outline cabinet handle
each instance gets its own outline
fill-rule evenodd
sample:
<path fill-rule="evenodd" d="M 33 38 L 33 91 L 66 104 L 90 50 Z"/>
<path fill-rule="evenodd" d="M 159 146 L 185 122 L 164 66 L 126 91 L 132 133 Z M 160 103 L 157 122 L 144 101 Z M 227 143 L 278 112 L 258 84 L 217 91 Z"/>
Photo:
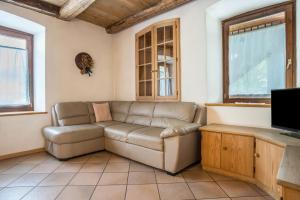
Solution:
<path fill-rule="evenodd" d="M 224 152 L 225 151 L 229 149 L 227 147 L 223 147 Z"/>
<path fill-rule="evenodd" d="M 255 152 L 254 157 L 259 158 L 260 156 L 257 152 L 256 154 Z"/>
<path fill-rule="evenodd" d="M 159 71 L 158 70 L 153 70 L 150 72 L 154 73 Z"/>

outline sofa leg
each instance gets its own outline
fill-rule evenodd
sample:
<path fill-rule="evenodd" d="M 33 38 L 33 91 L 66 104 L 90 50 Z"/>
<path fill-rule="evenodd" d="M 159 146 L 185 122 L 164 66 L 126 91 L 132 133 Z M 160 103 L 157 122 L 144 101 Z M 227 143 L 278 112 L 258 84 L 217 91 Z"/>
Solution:
<path fill-rule="evenodd" d="M 175 173 L 167 172 L 167 175 L 174 176 L 175 176 L 179 173 Z"/>

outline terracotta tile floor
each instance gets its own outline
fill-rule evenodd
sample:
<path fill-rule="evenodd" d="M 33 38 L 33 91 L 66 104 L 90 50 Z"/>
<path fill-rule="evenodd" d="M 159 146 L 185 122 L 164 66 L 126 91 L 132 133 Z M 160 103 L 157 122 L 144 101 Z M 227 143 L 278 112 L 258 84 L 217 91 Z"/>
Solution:
<path fill-rule="evenodd" d="M 213 200 L 267 200 L 271 199 L 269 196 L 254 185 L 235 180 L 231 178 L 203 171 L 200 165 L 196 165 L 192 166 L 175 176 L 169 176 L 165 172 L 127 159 L 104 151 L 96 153 L 79 157 L 66 161 L 59 161 L 46 153 L 42 153 L 0 161 L 0 200 L 52 200 L 56 199 L 61 200 L 144 200 L 186 200 L 190 199 Z"/>

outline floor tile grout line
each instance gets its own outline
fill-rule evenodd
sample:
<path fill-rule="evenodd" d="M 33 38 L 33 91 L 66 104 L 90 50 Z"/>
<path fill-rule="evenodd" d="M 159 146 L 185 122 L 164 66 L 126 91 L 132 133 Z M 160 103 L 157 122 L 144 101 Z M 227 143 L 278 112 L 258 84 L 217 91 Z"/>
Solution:
<path fill-rule="evenodd" d="M 128 187 L 129 177 L 130 168 L 132 163 L 132 161 L 130 161 L 129 164 L 129 166 L 127 174 L 127 180 L 125 190 L 124 200 L 126 200 L 127 196 Z"/>
<path fill-rule="evenodd" d="M 5 170 L 3 172 L 7 171 L 12 168 L 18 165 L 23 164 L 33 164 L 32 168 L 31 168 L 27 171 L 25 173 L 21 173 L 20 172 L 20 176 L 17 177 L 11 181 L 4 187 L 1 188 L 1 190 L 5 188 L 11 188 L 9 185 L 28 174 L 49 174 L 41 180 L 36 186 L 19 186 L 22 187 L 32 187 L 31 191 L 30 189 L 25 195 L 21 197 L 23 198 L 34 189 L 37 187 L 40 187 L 39 184 L 51 175 L 57 172 L 56 171 L 56 170 L 65 163 L 60 163 L 52 172 L 48 173 L 31 173 L 33 169 L 40 165 L 45 163 L 52 158 L 50 157 L 47 159 L 42 160 L 44 161 L 38 162 L 29 162 L 25 163 L 26 161 L 27 160 L 32 159 L 28 156 L 27 156 L 28 158 L 21 161 L 16 162 L 16 163 Z M 10 175 L 8 174 L 4 174 L 0 173 L 0 174 L 5 175 Z M 11 173 L 14 174 L 19 174 L 19 173 Z M 82 165 L 83 166 L 85 162 L 83 162 Z M 74 162 L 75 163 L 81 163 L 79 162 Z M 87 158 L 86 162 L 88 160 Z M 74 163 L 72 162 L 70 162 L 70 163 Z M 73 175 L 74 176 L 76 173 Z M 18 187 L 17 185 L 16 187 Z M 46 185 L 45 187 L 47 187 Z M 71 179 L 72 181 L 72 178 Z"/>
<path fill-rule="evenodd" d="M 58 196 L 57 194 L 56 200 L 69 185 L 70 187 L 70 184 L 75 177 L 80 173 L 80 171 L 83 167 L 88 161 L 90 158 L 90 157 L 86 159 L 82 164 L 78 171 L 76 172 L 75 173 L 66 185 L 62 190 L 60 194 Z M 93 191 L 92 191 L 90 196 L 89 199 L 91 198 L 93 194 L 96 187 L 96 186 L 95 184 Z M 93 157 L 92 155 L 91 157 Z"/>
<path fill-rule="evenodd" d="M 47 176 L 46 176 L 41 180 L 34 186 L 33 185 L 31 189 L 32 190 L 30 190 L 19 199 L 23 199 L 25 197 L 31 192 L 44 180 L 50 175 L 48 173 Z M 26 174 L 24 174 L 24 176 L 30 174 L 28 173 Z M 30 187 L 31 187 L 31 186 L 27 186 Z M 27 187 L 26 185 L 25 187 Z"/>
<path fill-rule="evenodd" d="M 20 176 L 19 176 L 15 179 L 14 179 L 5 186 L 4 188 L 9 187 L 9 185 L 21 178 L 28 174 L 31 174 L 28 172 L 30 172 L 36 167 L 40 165 L 40 163 L 35 164 L 30 170 L 29 170 L 23 173 L 20 173 Z M 0 175 L 6 175 L 19 174 L 19 173 L 4 174 L 0 173 Z M 19 163 L 22 163 L 26 160 L 24 160 Z M 18 165 L 18 164 L 14 166 L 14 167 Z M 45 173 L 43 174 L 47 174 L 49 173 Z M 13 168 L 12 166 L 10 169 Z M 8 168 L 6 171 L 9 170 Z M 40 174 L 42 174 L 41 172 Z"/>
<path fill-rule="evenodd" d="M 64 185 L 55 185 L 55 187 L 62 186 L 61 191 L 57 194 L 56 199 L 60 196 L 67 186 L 70 186 L 70 184 L 77 174 L 82 173 L 97 173 L 95 172 L 81 172 L 81 170 L 88 162 L 92 157 L 98 157 L 91 154 L 84 161 L 70 162 L 60 162 L 56 167 L 51 173 L 31 173 L 33 169 L 40 165 L 44 164 L 48 161 L 50 161 L 51 157 L 40 162 L 32 161 L 31 163 L 25 160 L 30 160 L 30 157 L 24 160 L 17 162 L 5 171 L 6 171 L 20 164 L 32 164 L 32 168 L 25 172 L 18 174 L 21 175 L 9 182 L 5 187 L 1 187 L 0 190 L 1 191 L 6 188 L 29 187 L 33 187 L 21 197 L 23 199 L 37 187 L 52 187 L 50 186 L 40 186 L 38 185 L 51 175 L 57 173 L 72 173 L 72 172 L 56 172 L 56 170 L 64 164 L 70 163 L 71 164 L 81 164 L 80 168 L 76 171 L 68 182 Z M 28 174 L 48 174 L 34 186 L 15 186 L 9 187 L 9 185 Z M 92 198 L 99 183 L 109 163 L 126 163 L 124 162 L 110 162 L 113 154 L 109 152 L 108 159 L 106 162 L 89 163 L 92 164 L 101 164 L 99 163 L 106 164 L 102 172 L 96 185 L 75 185 L 78 186 L 94 186 L 94 190 L 92 191 L 89 199 Z M 127 195 L 127 189 L 128 185 L 150 185 L 148 184 L 128 184 L 130 172 L 146 172 L 150 173 L 152 171 L 130 171 L 134 161 L 130 160 L 127 162 L 129 166 L 127 172 L 127 179 L 125 195 L 125 200 Z M 225 182 L 240 181 L 238 180 L 217 180 L 209 173 L 200 168 L 198 169 L 204 171 L 212 180 L 211 182 L 215 182 L 218 186 L 228 197 L 226 197 L 232 199 L 221 186 L 218 182 Z M 150 168 L 154 171 L 155 177 L 155 182 L 158 192 L 160 200 L 161 197 L 157 175 L 160 170 L 156 170 L 152 167 Z M 184 178 L 183 173 L 179 175 L 181 175 L 183 179 L 185 184 L 188 186 L 189 190 L 192 194 L 195 198 L 195 196 L 188 183 L 204 182 L 208 182 L 206 181 L 189 182 Z M 250 186 L 258 194 L 252 197 L 261 197 L 266 198 L 264 197 L 270 195 L 263 195 Z M 175 184 L 178 182 L 173 182 L 171 183 L 159 183 L 162 184 Z M 107 172 L 110 173 L 125 173 L 123 172 Z M 248 197 L 247 195 L 245 196 L 238 196 L 241 197 Z M 125 185 L 123 184 L 117 184 L 119 185 Z M 105 152 L 104 150 L 100 152 Z M 165 173 L 165 171 L 161 171 Z M 96 172 L 99 173 L 101 172 Z"/>
<path fill-rule="evenodd" d="M 24 194 L 20 199 L 23 199 L 38 186 L 41 182 L 47 178 L 50 174 L 46 173 L 39 173 L 42 174 L 49 174 L 46 176 L 34 186 L 23 186 L 26 187 L 32 187 L 29 191 Z M 42 163 L 43 162 L 39 163 L 38 163 L 32 168 L 21 176 L 14 181 L 14 182 L 21 178 L 21 177 L 25 177 L 23 176 L 30 174 L 34 174 L 32 173 L 28 173 L 30 172 L 36 167 Z M 45 159 L 44 161 L 48 160 L 49 159 Z M 7 186 L 6 188 L 8 188 Z"/>
<path fill-rule="evenodd" d="M 20 173 L 4 173 L 11 169 L 17 166 L 18 165 L 23 164 L 21 163 L 18 164 L 0 173 L 1 175 L 12 174 L 18 174 Z M 32 169 L 39 165 L 40 164 L 37 163 L 33 164 L 33 167 L 29 169 L 29 170 L 22 173 L 21 174 L 25 174 L 29 173 Z M 28 163 L 23 163 L 26 164 L 30 164 Z"/>
<path fill-rule="evenodd" d="M 183 174 L 182 175 L 182 176 L 184 180 L 184 181 L 188 187 L 194 198 L 196 200 L 196 197 L 194 193 L 190 187 L 189 182 L 187 182 L 187 180 L 185 178 Z"/>
<path fill-rule="evenodd" d="M 96 188 L 97 188 L 100 181 L 107 166 L 110 159 L 111 159 L 112 155 L 113 154 L 109 154 L 109 158 L 106 163 L 104 168 L 103 169 L 103 170 L 99 179 L 96 184 L 94 189 L 93 192 L 92 192 L 90 197 L 89 200 L 91 200 L 95 192 Z"/>
<path fill-rule="evenodd" d="M 66 188 L 68 186 L 69 186 L 70 183 L 73 179 L 83 166 L 84 166 L 85 162 L 83 162 L 80 168 L 77 172 L 75 172 L 71 178 L 66 184 L 67 185 L 64 185 L 61 191 L 56 195 L 55 200 L 61 195 Z M 66 163 L 63 163 L 59 166 L 61 166 Z M 54 173 L 58 168 L 53 172 Z M 71 173 L 73 172 L 68 172 Z M 64 173 L 63 171 L 62 173 Z"/>
<path fill-rule="evenodd" d="M 157 175 L 156 170 L 154 170 L 155 178 L 156 186 L 158 191 L 159 199 L 161 200 L 161 197 L 158 185 L 157 179 Z"/>
<path fill-rule="evenodd" d="M 12 180 L 7 184 L 2 187 L 5 188 L 9 186 L 11 184 L 17 180 L 21 177 L 25 175 L 26 174 L 20 174 L 21 175 L 19 176 L 18 176 L 14 179 Z M 15 173 L 17 174 L 1 174 L 4 175 L 19 175 L 19 174 Z"/>
<path fill-rule="evenodd" d="M 230 194 L 227 194 L 227 193 L 218 183 L 210 174 L 206 172 L 208 175 L 208 176 L 212 178 L 215 183 L 216 185 L 217 183 L 217 185 L 224 193 L 227 197 L 231 199 L 232 198 L 228 195 Z"/>
<path fill-rule="evenodd" d="M 60 163 L 51 173 L 47 173 L 49 174 L 37 184 L 35 184 L 37 185 L 33 187 L 31 191 L 30 189 L 30 192 L 26 193 L 26 195 L 25 195 L 20 199 L 23 199 L 31 192 L 36 188 L 40 186 L 38 185 L 42 182 L 52 174 L 53 174 L 58 167 L 62 165 L 62 163 Z M 33 173 L 28 173 L 33 170 L 31 169 L 30 171 L 26 173 L 27 174 L 31 174 Z"/>

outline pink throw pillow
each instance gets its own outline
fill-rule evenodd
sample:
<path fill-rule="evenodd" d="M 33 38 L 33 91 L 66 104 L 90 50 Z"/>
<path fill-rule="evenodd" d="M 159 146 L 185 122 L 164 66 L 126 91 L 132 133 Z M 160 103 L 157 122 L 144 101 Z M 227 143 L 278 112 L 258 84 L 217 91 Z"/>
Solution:
<path fill-rule="evenodd" d="M 108 103 L 98 104 L 93 103 L 93 107 L 96 119 L 96 122 L 109 121 L 113 120 L 112 119 L 110 111 L 110 108 Z"/>

